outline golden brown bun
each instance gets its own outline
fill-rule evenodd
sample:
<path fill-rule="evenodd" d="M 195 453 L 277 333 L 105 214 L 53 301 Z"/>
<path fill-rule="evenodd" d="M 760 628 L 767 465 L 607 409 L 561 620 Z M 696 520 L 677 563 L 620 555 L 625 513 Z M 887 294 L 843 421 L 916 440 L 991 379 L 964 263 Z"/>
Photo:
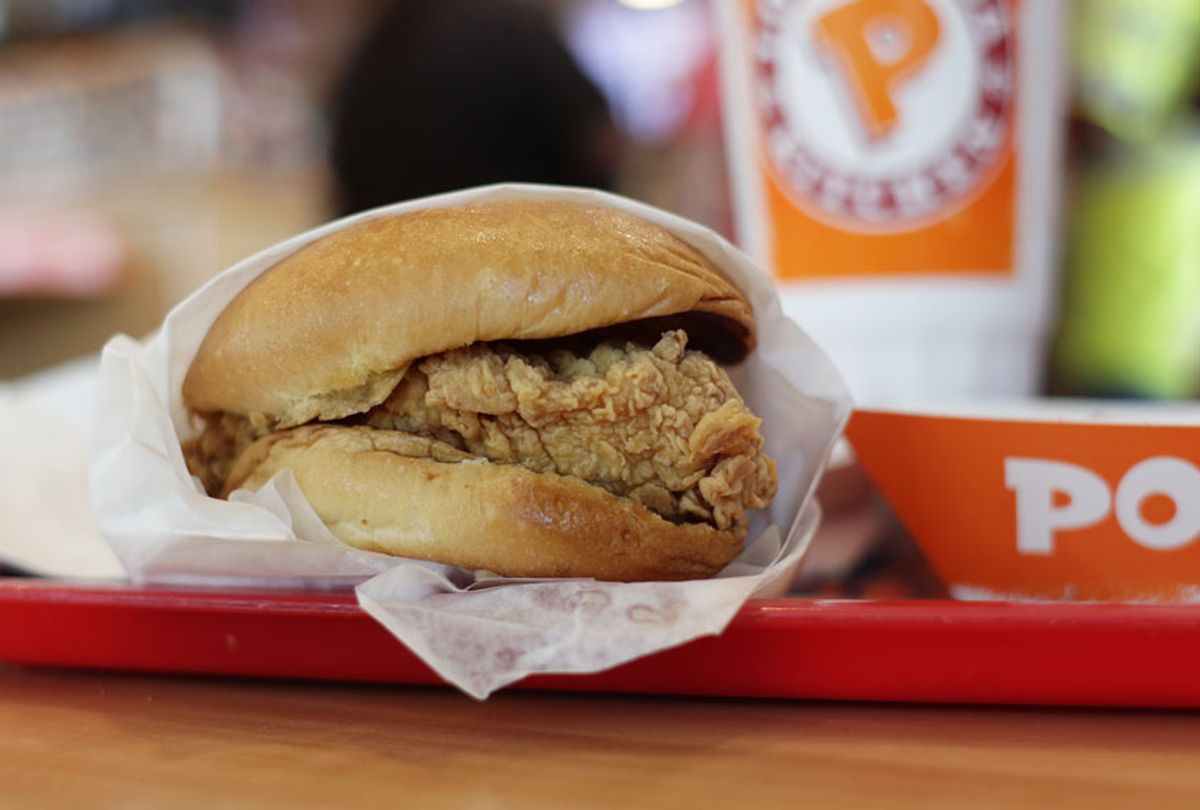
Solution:
<path fill-rule="evenodd" d="M 702 254 L 656 225 L 607 207 L 546 201 L 514 201 L 427 210 L 365 221 L 319 240 L 289 256 L 251 283 L 217 319 L 201 346 L 183 384 L 184 402 L 192 411 L 263 415 L 282 427 L 361 413 L 384 399 L 414 359 L 481 341 L 553 338 L 644 319 L 684 314 L 695 320 L 694 346 L 716 332 L 736 359 L 754 346 L 753 317 L 749 302 Z"/>
<path fill-rule="evenodd" d="M 439 562 L 516 577 L 587 577 L 616 581 L 671 580 L 707 577 L 724 567 L 739 551 L 745 533 L 719 530 L 705 524 L 671 524 L 630 499 L 618 497 L 575 478 L 532 472 L 522 467 L 496 464 L 473 458 L 445 444 L 399 432 L 358 427 L 308 426 L 272 434 L 249 448 L 236 463 L 226 488 L 258 489 L 282 468 L 290 468 L 317 514 L 342 541 L 362 549 Z"/>

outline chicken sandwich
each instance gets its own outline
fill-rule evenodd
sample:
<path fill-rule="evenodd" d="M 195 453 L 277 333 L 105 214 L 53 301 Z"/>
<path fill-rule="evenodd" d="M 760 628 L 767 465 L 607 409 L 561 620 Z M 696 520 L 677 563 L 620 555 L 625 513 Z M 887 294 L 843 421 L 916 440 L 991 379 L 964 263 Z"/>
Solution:
<path fill-rule="evenodd" d="M 627 581 L 709 577 L 736 555 L 747 532 L 747 510 L 766 507 L 776 488 L 775 467 L 764 453 L 759 419 L 749 411 L 720 364 L 740 361 L 755 344 L 753 313 L 744 295 L 702 253 L 648 221 L 608 207 L 545 201 L 513 201 L 424 210 L 366 220 L 319 239 L 272 266 L 237 296 L 211 327 L 182 383 L 185 406 L 203 422 L 202 432 L 183 447 L 189 468 L 213 497 L 262 486 L 281 470 L 290 470 L 319 517 L 338 538 L 354 547 L 514 576 L 568 576 Z"/>

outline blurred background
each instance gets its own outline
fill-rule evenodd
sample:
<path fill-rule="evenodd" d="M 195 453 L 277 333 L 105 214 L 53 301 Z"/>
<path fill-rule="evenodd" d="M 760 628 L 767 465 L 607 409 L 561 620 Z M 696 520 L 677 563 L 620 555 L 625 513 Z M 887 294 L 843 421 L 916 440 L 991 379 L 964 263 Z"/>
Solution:
<path fill-rule="evenodd" d="M 735 237 L 718 68 L 721 30 L 708 0 L 0 0 L 0 382 L 96 351 L 113 332 L 146 335 L 181 298 L 236 260 L 324 220 L 372 206 L 479 183 L 519 180 L 605 187 L 665 208 Z M 1194 399 L 1200 385 L 1200 4 L 1193 0 L 1081 0 L 1070 4 L 1058 75 L 1071 93 L 1059 131 L 1067 150 L 1061 180 L 1065 207 L 1055 243 L 1056 326 L 1046 354 L 1043 393 L 1165 400 Z M 859 593 L 888 595 L 896 584 L 870 585 L 871 570 L 914 558 L 900 545 L 864 567 Z M 907 583 L 926 589 L 927 572 L 914 560 Z M 862 556 L 848 551 L 827 570 L 843 573 Z M 856 478 L 844 484 L 843 495 L 858 504 L 864 483 Z"/>
<path fill-rule="evenodd" d="M 9 379 L 97 349 L 115 331 L 144 335 L 184 295 L 234 261 L 283 237 L 335 216 L 401 199 L 490 181 L 524 180 L 610 187 L 734 235 L 718 79 L 718 33 L 711 0 L 221 0 L 0 0 L 0 379 Z M 1061 128 L 1068 147 L 1058 268 L 1062 292 L 1058 335 L 1045 361 L 1047 392 L 1184 399 L 1196 393 L 1200 320 L 1200 137 L 1197 132 L 1200 5 L 1188 0 L 1082 0 L 1073 4 L 1061 63 L 1071 87 L 1070 120 Z"/>
<path fill-rule="evenodd" d="M 713 28 L 706 2 L 571 0 L 552 2 L 320 0 L 0 0 L 0 381 L 96 350 L 115 331 L 144 335 L 181 298 L 232 262 L 284 237 L 341 214 L 388 202 L 484 182 L 528 180 L 615 188 L 729 232 L 730 215 L 721 138 Z"/>

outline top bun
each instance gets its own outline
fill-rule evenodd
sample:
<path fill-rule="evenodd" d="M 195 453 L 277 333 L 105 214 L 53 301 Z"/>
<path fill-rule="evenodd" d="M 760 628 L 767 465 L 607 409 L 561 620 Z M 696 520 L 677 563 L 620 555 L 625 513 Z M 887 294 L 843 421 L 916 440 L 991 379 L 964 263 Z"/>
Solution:
<path fill-rule="evenodd" d="M 482 341 L 544 339 L 674 315 L 673 325 L 688 329 L 693 344 L 722 360 L 737 361 L 754 347 L 753 314 L 748 300 L 706 257 L 665 230 L 641 218 L 602 206 L 546 201 L 511 201 L 432 209 L 365 220 L 304 246 L 266 271 L 242 291 L 220 315 L 205 338 L 183 382 L 183 399 L 189 410 L 264 416 L 280 428 L 364 412 L 385 398 L 415 359 Z"/>

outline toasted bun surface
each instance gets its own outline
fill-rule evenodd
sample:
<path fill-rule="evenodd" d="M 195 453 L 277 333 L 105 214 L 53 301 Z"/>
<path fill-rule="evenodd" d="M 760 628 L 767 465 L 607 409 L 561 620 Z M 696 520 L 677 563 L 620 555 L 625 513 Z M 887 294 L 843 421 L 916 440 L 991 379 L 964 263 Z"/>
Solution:
<path fill-rule="evenodd" d="M 748 301 L 702 254 L 664 230 L 640 218 L 605 207 L 546 201 L 514 201 L 435 209 L 368 220 L 314 242 L 281 261 L 252 282 L 217 319 L 196 355 L 183 384 L 184 403 L 193 411 L 261 415 L 284 427 L 363 412 L 383 400 L 415 359 L 481 341 L 546 339 L 652 318 L 681 315 L 705 320 L 737 345 L 736 356 L 754 347 L 753 315 Z"/>
<path fill-rule="evenodd" d="M 616 581 L 675 580 L 710 576 L 723 567 L 738 553 L 744 534 L 700 524 L 672 524 L 632 500 L 618 497 L 572 477 L 535 473 L 518 466 L 492 464 L 471 457 L 443 443 L 398 432 L 368 428 L 313 425 L 270 435 L 247 450 L 233 470 L 227 488 L 259 488 L 281 469 L 290 468 L 317 514 L 342 541 L 359 548 L 489 571 L 513 577 L 587 577 Z"/>

